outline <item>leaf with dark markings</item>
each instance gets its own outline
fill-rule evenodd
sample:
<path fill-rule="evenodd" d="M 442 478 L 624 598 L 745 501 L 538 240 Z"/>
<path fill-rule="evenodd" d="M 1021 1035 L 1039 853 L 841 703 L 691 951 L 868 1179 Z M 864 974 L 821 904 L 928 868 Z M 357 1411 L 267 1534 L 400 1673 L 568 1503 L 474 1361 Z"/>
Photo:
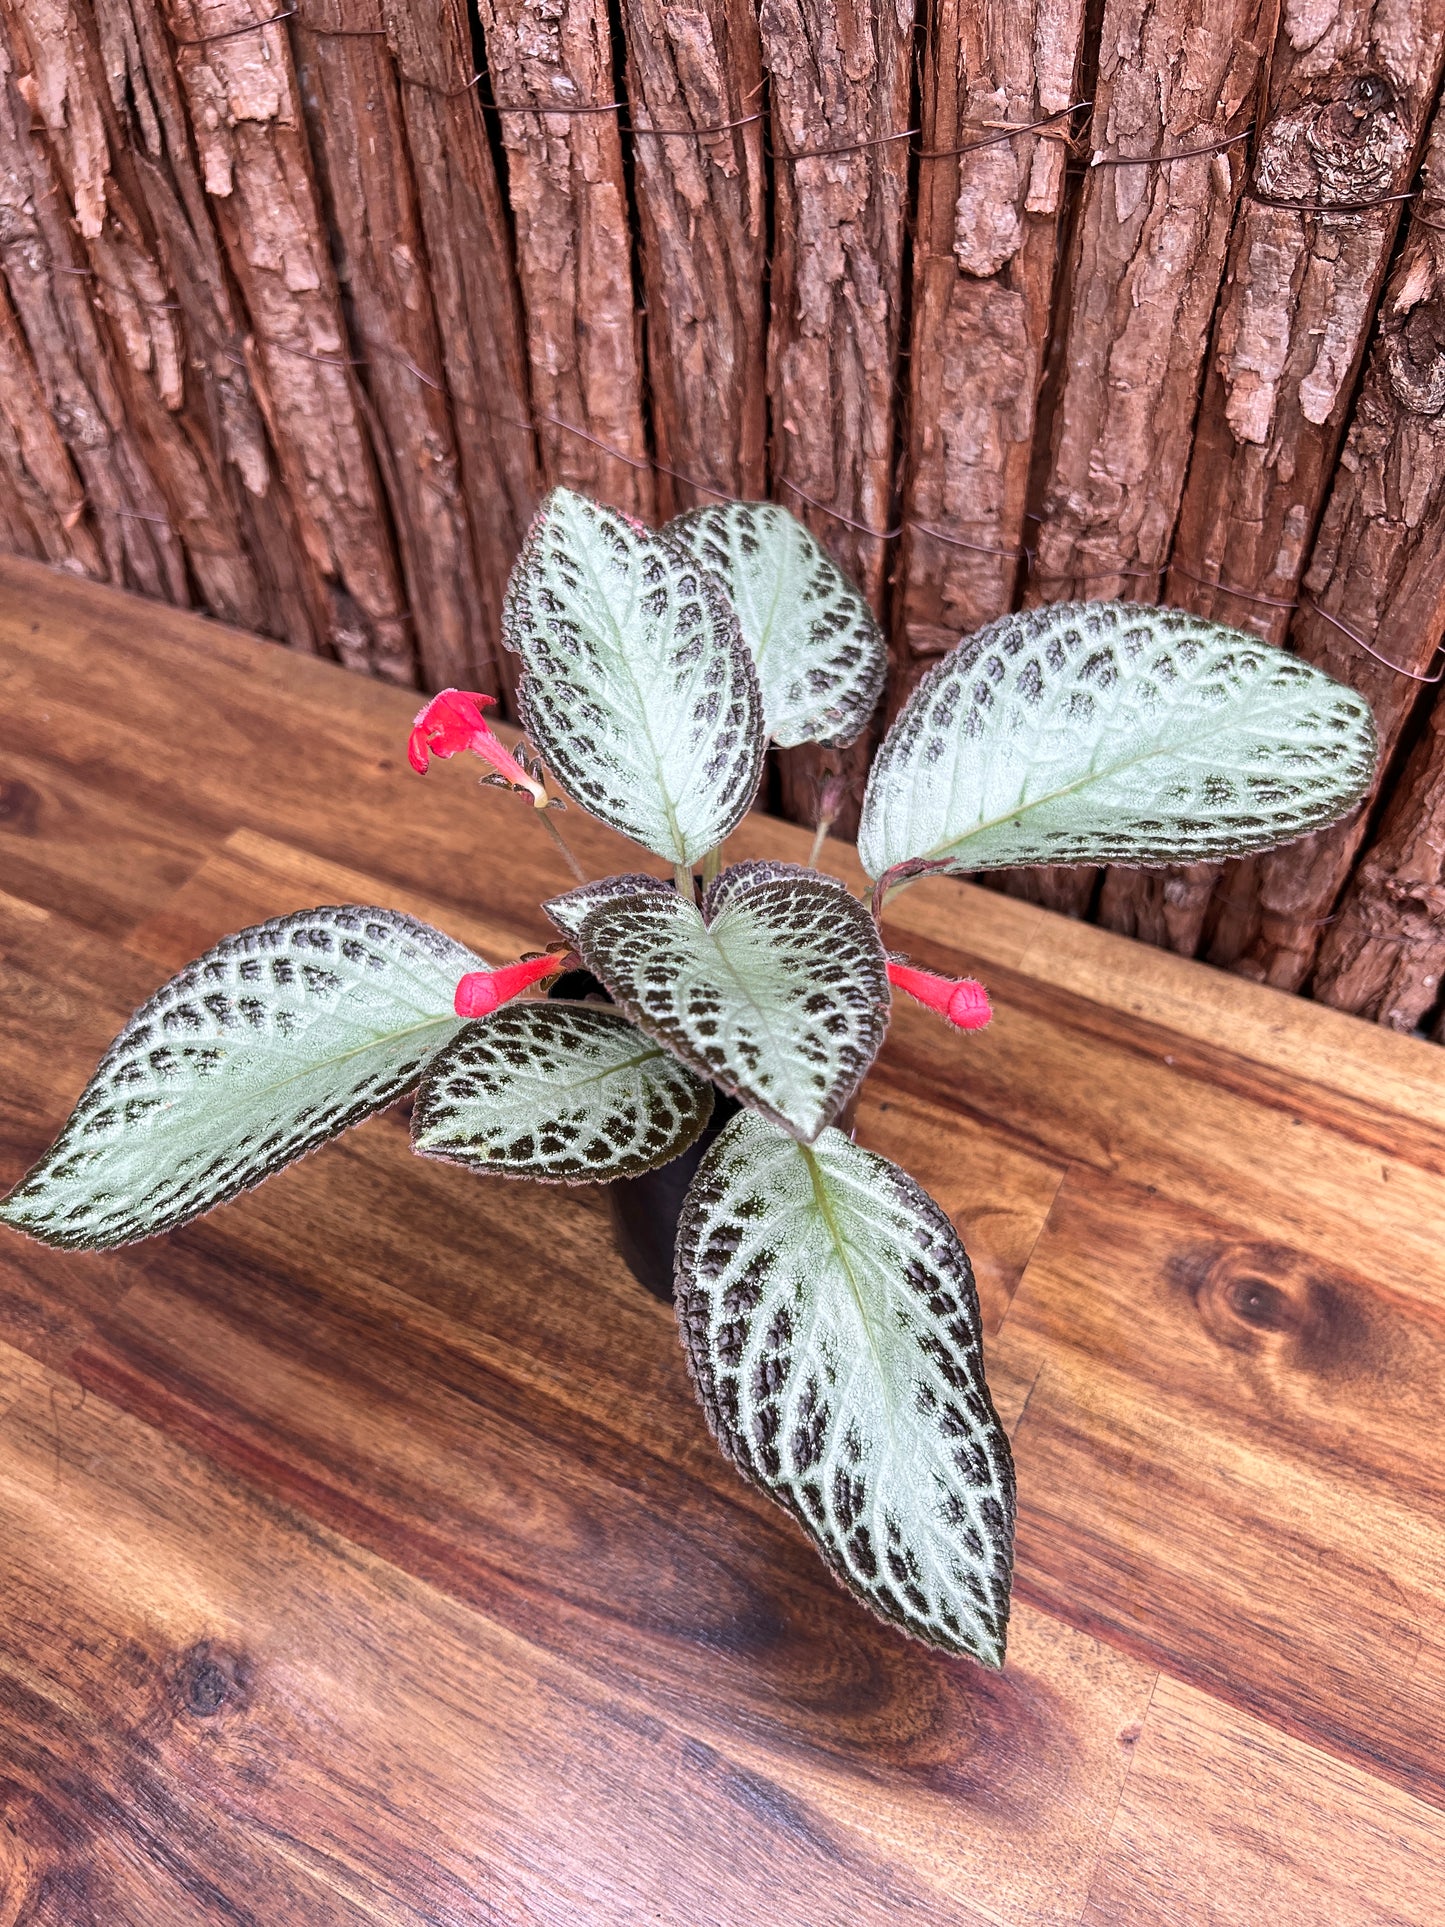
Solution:
<path fill-rule="evenodd" d="M 705 898 L 703 911 L 671 890 L 650 889 L 604 901 L 584 918 L 577 940 L 581 957 L 627 1015 L 694 1069 L 802 1138 L 812 1139 L 838 1114 L 870 1066 L 884 1037 L 890 1006 L 885 954 L 870 917 L 841 884 L 810 869 L 777 863 L 745 863 L 722 871 Z"/>
<path fill-rule="evenodd" d="M 414 1147 L 421 1153 L 485 1171 L 552 1182 L 594 1182 L 636 1176 L 679 1155 L 701 1134 L 712 1112 L 713 1089 L 615 1012 L 538 1003 L 507 1006 L 463 1031 L 430 1065 L 417 1098 L 412 1127 Z"/>
<path fill-rule="evenodd" d="M 505 642 L 525 663 L 518 699 L 526 730 L 569 794 L 600 819 L 675 864 L 691 864 L 725 838 L 745 814 L 758 784 L 765 739 L 758 679 L 724 586 L 684 550 L 568 489 L 556 489 L 544 501 L 509 580 L 503 616 Z"/>
<path fill-rule="evenodd" d="M 610 901 L 654 890 L 666 892 L 673 889 L 673 882 L 635 871 L 591 882 L 543 903 L 542 908 L 557 929 L 575 942 L 587 915 L 593 910 Z"/>
<path fill-rule="evenodd" d="M 462 1029 L 452 1004 L 458 978 L 485 965 L 480 958 L 438 931 L 396 911 L 349 905 L 297 913 L 231 935 L 167 983 L 132 1017 L 103 1058 L 53 1147 L 0 1206 L 0 1219 L 49 1244 L 102 1249 L 154 1235 L 212 1209 L 391 1102 L 417 1082 L 426 1063 Z"/>
<path fill-rule="evenodd" d="M 976 1290 L 967 1256 L 946 1216 L 902 1170 L 831 1129 L 809 1147 L 745 1111 L 725 1128 L 701 1164 L 686 1200 L 677 1242 L 676 1307 L 686 1355 L 710 1426 L 732 1462 L 798 1518 L 838 1578 L 880 1615 L 930 1644 L 1002 1666 L 1008 1616 L 1015 1506 L 1012 1456 L 985 1385 Z"/>
<path fill-rule="evenodd" d="M 1375 739 L 1370 709 L 1360 697 L 1306 663 L 1256 638 L 1180 611 L 1127 603 L 1063 604 L 1004 617 L 972 635 L 925 676 L 889 732 L 870 771 L 857 847 L 865 868 L 875 879 L 905 862 L 919 861 L 960 873 L 1027 864 L 1155 864 L 1240 854 L 1297 838 L 1336 819 L 1361 797 L 1374 771 Z"/>
<path fill-rule="evenodd" d="M 726 583 L 760 679 L 767 734 L 785 748 L 811 742 L 834 745 L 850 744 L 866 726 L 882 693 L 886 672 L 886 647 L 881 629 L 867 603 L 801 522 L 783 507 L 763 502 L 733 502 L 692 509 L 665 525 L 663 536 L 680 544 Z"/>

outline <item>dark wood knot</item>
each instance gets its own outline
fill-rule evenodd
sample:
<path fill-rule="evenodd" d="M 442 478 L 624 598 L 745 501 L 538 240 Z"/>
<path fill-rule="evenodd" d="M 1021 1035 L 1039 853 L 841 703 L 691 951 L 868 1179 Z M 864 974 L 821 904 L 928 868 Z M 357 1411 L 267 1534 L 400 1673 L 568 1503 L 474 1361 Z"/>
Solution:
<path fill-rule="evenodd" d="M 247 1704 L 250 1669 L 243 1657 L 204 1640 L 180 1656 L 175 1669 L 175 1686 L 182 1708 L 197 1719 L 212 1719 L 227 1708 L 238 1709 Z"/>
<path fill-rule="evenodd" d="M 1385 349 L 1387 378 L 1392 395 L 1400 407 L 1424 417 L 1437 416 L 1445 407 L 1445 307 L 1433 300 L 1420 303 L 1388 336 Z"/>
<path fill-rule="evenodd" d="M 40 800 L 36 791 L 29 785 L 18 779 L 0 779 L 0 829 L 20 835 L 33 836 L 37 832 Z"/>
<path fill-rule="evenodd" d="M 1267 199 L 1314 204 L 1324 211 L 1392 192 L 1398 185 L 1413 149 L 1413 138 L 1390 79 L 1376 71 L 1320 77 L 1306 97 L 1282 109 L 1263 130 L 1257 147 L 1254 186 Z"/>
<path fill-rule="evenodd" d="M 1327 1276 L 1317 1264 L 1291 1248 L 1261 1242 L 1200 1246 L 1180 1255 L 1172 1267 L 1175 1281 L 1187 1290 L 1209 1335 L 1228 1350 L 1283 1362 L 1316 1375 L 1349 1372 L 1365 1341 L 1361 1320 L 1346 1279 Z"/>

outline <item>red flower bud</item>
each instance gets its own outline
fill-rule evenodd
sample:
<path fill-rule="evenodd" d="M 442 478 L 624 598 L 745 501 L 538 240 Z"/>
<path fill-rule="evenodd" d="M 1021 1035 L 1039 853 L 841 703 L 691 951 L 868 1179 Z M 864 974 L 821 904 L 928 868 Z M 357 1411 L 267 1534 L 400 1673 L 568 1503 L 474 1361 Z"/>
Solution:
<path fill-rule="evenodd" d="M 547 953 L 490 971 L 486 970 L 466 974 L 458 982 L 454 996 L 454 1011 L 459 1017 L 476 1018 L 487 1015 L 542 979 L 557 973 L 564 966 L 565 958 L 555 953 Z"/>
<path fill-rule="evenodd" d="M 890 982 L 926 1006 L 936 1011 L 957 1028 L 969 1030 L 982 1028 L 991 1021 L 992 1012 L 986 991 L 980 983 L 971 979 L 949 979 L 935 973 L 889 961 L 887 969 Z"/>
<path fill-rule="evenodd" d="M 530 775 L 497 738 L 481 713 L 484 707 L 495 707 L 495 698 L 482 693 L 446 689 L 430 700 L 417 715 L 408 741 L 408 759 L 417 773 L 426 773 L 430 755 L 445 759 L 468 750 L 482 757 L 511 785 L 530 794 L 536 807 L 546 807 L 548 799 L 543 785 Z"/>

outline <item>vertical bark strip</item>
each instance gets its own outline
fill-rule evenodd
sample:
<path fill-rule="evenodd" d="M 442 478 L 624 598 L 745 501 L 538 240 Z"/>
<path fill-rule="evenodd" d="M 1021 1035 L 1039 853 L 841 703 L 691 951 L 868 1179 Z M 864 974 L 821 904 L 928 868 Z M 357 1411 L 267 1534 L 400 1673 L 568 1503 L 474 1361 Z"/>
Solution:
<path fill-rule="evenodd" d="M 627 74 L 648 320 L 648 360 L 653 426 L 659 461 L 726 494 L 758 499 L 766 491 L 765 288 L 766 193 L 762 120 L 726 127 L 762 110 L 761 51 L 753 11 L 726 0 L 626 0 Z M 659 470 L 656 480 L 660 516 L 717 498 Z M 719 129 L 690 138 L 646 129 Z"/>
<path fill-rule="evenodd" d="M 1445 623 L 1445 112 L 1438 112 L 1427 157 L 1424 192 L 1385 294 L 1359 397 L 1304 584 L 1306 596 L 1291 629 L 1291 650 L 1359 690 L 1372 704 L 1381 741 L 1381 778 L 1422 693 L 1415 677 L 1429 673 Z M 1285 988 L 1297 990 L 1309 974 L 1329 916 L 1367 831 L 1370 799 L 1350 821 L 1271 854 L 1229 867 L 1212 906 L 1211 960 Z M 1341 622 L 1405 674 L 1384 666 L 1336 625 Z"/>
<path fill-rule="evenodd" d="M 204 181 L 233 272 L 243 294 L 251 330 L 240 349 L 271 433 L 307 550 L 325 588 L 328 636 L 343 661 L 400 682 L 415 680 L 409 624 L 386 512 L 311 163 L 297 82 L 284 24 L 261 25 L 246 0 L 168 0 L 170 25 Z"/>
<path fill-rule="evenodd" d="M 1250 179 L 1236 222 L 1168 584 L 1168 598 L 1282 643 L 1320 512 L 1403 203 L 1381 198 L 1406 192 L 1439 80 L 1445 40 L 1445 0 L 1285 0 L 1271 64 L 1266 114 L 1256 135 Z M 1218 865 L 1112 879 L 1104 914 L 1112 926 L 1192 954 L 1199 948 Z"/>
<path fill-rule="evenodd" d="M 807 497 L 872 530 L 889 526 L 893 505 L 895 382 L 901 327 L 908 156 L 913 7 L 902 0 L 763 0 L 759 21 L 770 80 L 775 161 L 775 231 L 768 378 L 772 410 L 773 493 L 804 519 L 881 614 L 887 544 L 814 507 Z M 849 805 L 839 817 L 839 834 L 852 834 L 868 749 L 866 738 L 846 751 L 802 748 L 780 754 L 784 808 L 795 820 L 816 820 L 823 784 L 835 774 L 849 783 Z"/>
<path fill-rule="evenodd" d="M 1075 98 L 1085 14 L 1084 0 L 933 0 L 923 74 L 917 221 L 914 244 L 908 450 L 891 705 L 902 703 L 927 662 L 1011 607 L 1024 533 L 1031 452 L 1052 308 L 1069 120 L 953 157 L 947 150 L 1062 112 Z"/>
<path fill-rule="evenodd" d="M 532 390 L 546 479 L 592 493 L 624 511 L 650 521 L 656 511 L 643 417 L 643 358 L 632 276 L 632 245 L 617 112 L 607 105 L 615 99 L 609 19 L 605 0 L 480 0 L 490 67 L 509 164 L 509 186 L 527 328 Z M 621 453 L 610 456 L 597 441 Z"/>
<path fill-rule="evenodd" d="M 0 265 L 27 344 L 47 412 L 61 434 L 84 488 L 86 510 L 111 581 L 183 606 L 189 599 L 184 557 L 160 491 L 126 411 L 124 392 L 94 310 L 89 267 L 69 216 L 70 202 L 44 134 L 32 117 L 35 89 L 28 65 L 28 49 L 16 35 L 14 18 L 0 11 Z"/>
<path fill-rule="evenodd" d="M 410 155 L 468 512 L 483 635 L 510 690 L 513 659 L 500 644 L 500 610 L 506 579 L 542 490 L 532 427 L 521 300 L 503 200 L 473 72 L 469 23 L 464 0 L 384 0 L 385 16 L 399 72 Z"/>
<path fill-rule="evenodd" d="M 104 580 L 106 571 L 100 549 L 85 519 L 85 494 L 66 445 L 48 411 L 35 364 L 6 289 L 0 281 L 0 465 L 6 481 L 6 517 L 13 549 Z"/>
<path fill-rule="evenodd" d="M 428 688 L 460 685 L 495 693 L 498 685 L 492 649 L 479 621 L 481 602 L 442 361 L 398 84 L 379 0 L 308 0 L 305 26 L 295 30 L 294 47 L 336 254 L 339 282 L 352 319 L 355 354 L 364 364 L 358 380 L 376 416 L 375 444 L 397 534 L 423 681 Z"/>
<path fill-rule="evenodd" d="M 1445 961 L 1445 703 L 1436 700 L 1428 730 L 1411 755 L 1375 839 L 1355 871 L 1337 917 L 1325 935 L 1313 981 L 1313 995 L 1319 1000 L 1373 1019 L 1395 1030 L 1411 1030 L 1428 1018 L 1439 1001 Z"/>
<path fill-rule="evenodd" d="M 1149 0 L 1108 0 L 1103 17 L 1092 127 L 1093 151 L 1077 222 L 1066 346 L 1068 376 L 1052 421 L 1053 444 L 1027 598 L 1037 602 L 1126 596 L 1145 601 L 1156 596 L 1183 491 L 1200 377 L 1245 161 L 1244 143 L 1162 164 L 1126 164 L 1131 157 L 1183 153 L 1246 133 L 1276 11 L 1274 0 L 1184 0 L 1164 8 Z"/>

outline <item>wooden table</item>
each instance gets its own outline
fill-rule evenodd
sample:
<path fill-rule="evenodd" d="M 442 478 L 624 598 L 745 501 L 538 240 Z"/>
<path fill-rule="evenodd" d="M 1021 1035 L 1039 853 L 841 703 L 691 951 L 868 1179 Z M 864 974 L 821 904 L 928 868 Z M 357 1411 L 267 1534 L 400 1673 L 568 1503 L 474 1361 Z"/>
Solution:
<path fill-rule="evenodd" d="M 912 1170 L 959 1222 L 981 1279 L 992 1385 L 1015 1442 L 1022 1511 L 1009 1667 L 998 1677 L 898 1639 L 837 1590 L 791 1523 L 722 1464 L 692 1398 L 669 1314 L 635 1288 L 611 1251 L 601 1195 L 487 1181 L 411 1158 L 399 1118 L 380 1118 L 204 1222 L 114 1255 L 68 1256 L 0 1235 L 0 1927 L 355 1927 L 374 1922 L 476 1927 L 864 1927 L 883 1922 L 1334 1926 L 1445 1921 L 1445 1059 L 1438 1050 L 964 885 L 927 884 L 900 899 L 889 940 L 927 965 L 981 974 L 998 1009 L 989 1031 L 963 1038 L 905 1005 L 865 1093 L 859 1135 Z M 164 976 L 230 929 L 318 901 L 373 901 L 419 911 L 501 962 L 548 934 L 535 905 L 567 880 L 531 815 L 452 764 L 416 779 L 403 757 L 415 697 L 152 605 L 10 560 L 0 564 L 0 1177 L 8 1186 L 47 1143 L 121 1020 Z M 636 867 L 618 840 L 574 811 L 567 822 L 590 868 Z M 803 855 L 801 832 L 755 817 L 731 853 Z"/>

